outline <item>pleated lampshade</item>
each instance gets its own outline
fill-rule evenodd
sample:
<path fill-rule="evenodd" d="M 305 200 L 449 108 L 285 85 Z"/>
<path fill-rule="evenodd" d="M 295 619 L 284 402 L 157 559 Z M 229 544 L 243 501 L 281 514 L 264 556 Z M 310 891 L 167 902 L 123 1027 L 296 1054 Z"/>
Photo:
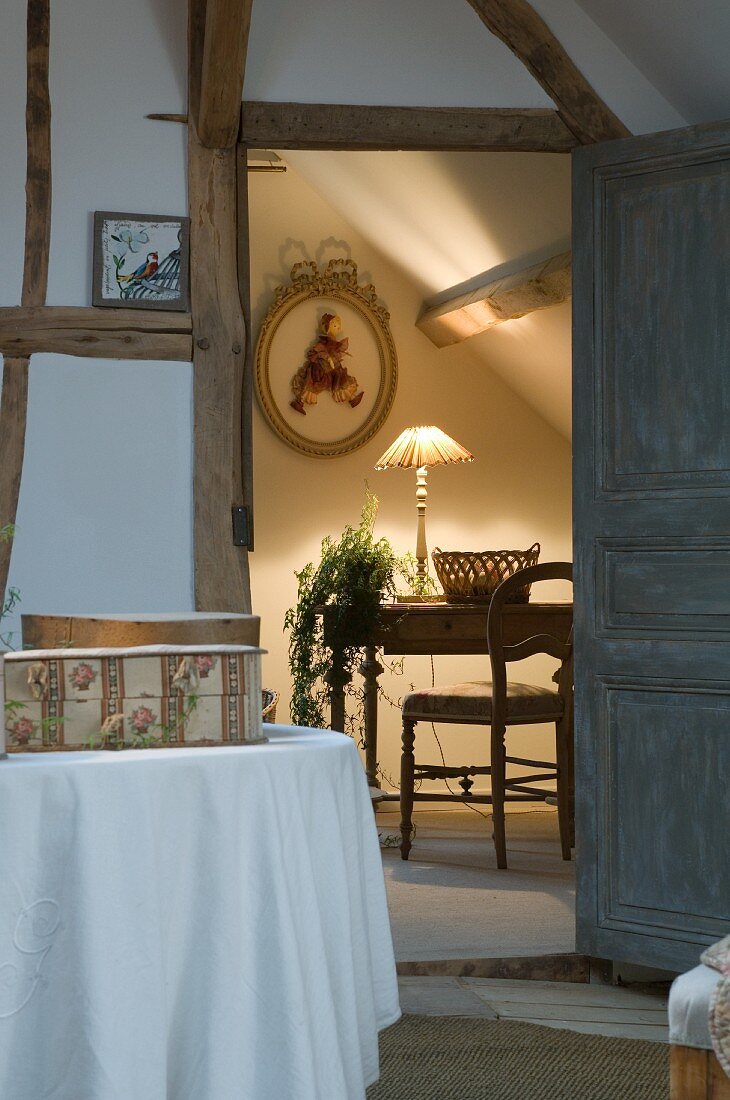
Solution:
<path fill-rule="evenodd" d="M 391 468 L 420 468 L 460 462 L 471 462 L 474 456 L 439 428 L 433 425 L 406 428 L 383 454 L 375 465 L 375 469 L 380 470 Z"/>

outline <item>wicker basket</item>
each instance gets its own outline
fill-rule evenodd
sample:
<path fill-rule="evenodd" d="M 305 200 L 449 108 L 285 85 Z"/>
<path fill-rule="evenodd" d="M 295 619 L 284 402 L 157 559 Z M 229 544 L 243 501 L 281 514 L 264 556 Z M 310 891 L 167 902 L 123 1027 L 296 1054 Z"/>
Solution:
<path fill-rule="evenodd" d="M 447 602 L 488 602 L 499 584 L 520 569 L 537 564 L 541 545 L 536 543 L 525 551 L 507 550 L 475 552 L 453 551 L 441 551 L 438 547 L 433 551 L 432 558 L 437 576 L 443 588 Z M 525 603 L 529 601 L 530 586 L 526 585 L 513 593 L 508 602 L 515 603 Z"/>
<path fill-rule="evenodd" d="M 270 724 L 276 722 L 276 710 L 279 698 L 279 693 L 271 689 L 262 689 L 262 714 L 263 722 Z"/>

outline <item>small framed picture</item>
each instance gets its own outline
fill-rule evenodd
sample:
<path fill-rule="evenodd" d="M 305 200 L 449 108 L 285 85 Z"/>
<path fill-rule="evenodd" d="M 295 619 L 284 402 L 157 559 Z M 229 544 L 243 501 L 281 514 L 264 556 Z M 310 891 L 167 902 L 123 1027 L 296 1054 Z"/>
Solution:
<path fill-rule="evenodd" d="M 94 247 L 92 301 L 94 306 L 188 311 L 189 307 L 189 218 L 97 211 L 94 216 Z"/>

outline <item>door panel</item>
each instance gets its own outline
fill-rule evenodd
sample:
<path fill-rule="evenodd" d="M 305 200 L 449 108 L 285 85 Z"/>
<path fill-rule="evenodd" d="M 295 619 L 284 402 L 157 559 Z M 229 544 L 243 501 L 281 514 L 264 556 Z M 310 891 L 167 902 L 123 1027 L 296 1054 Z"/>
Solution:
<path fill-rule="evenodd" d="M 650 617 L 652 631 L 696 639 L 709 632 L 715 636 L 719 633 L 730 639 L 730 539 L 706 540 L 667 538 L 669 539 L 597 540 L 598 590 L 604 595 L 596 629 L 603 636 L 616 631 L 620 637 L 628 633 L 641 637 Z"/>
<path fill-rule="evenodd" d="M 702 948 L 730 931 L 730 582 L 730 124 L 713 125 L 584 148 L 574 154 L 574 481 L 578 894 L 578 948 L 590 954 L 679 970 L 695 965 Z"/>
<path fill-rule="evenodd" d="M 718 685 L 716 694 L 708 693 L 700 681 L 670 688 L 657 681 L 650 687 L 641 683 L 604 685 L 605 715 L 601 738 L 610 783 L 606 798 L 608 834 L 605 858 L 606 875 L 611 881 L 604 921 L 612 916 L 649 925 L 662 921 L 666 927 L 691 930 L 698 920 L 711 931 L 715 921 L 726 915 L 727 883 L 721 876 L 706 882 L 704 863 L 706 846 L 723 847 L 725 834 L 719 814 L 707 814 L 703 798 L 715 775 L 728 774 L 730 747 L 727 729 L 730 724 L 730 684 Z M 642 785 L 642 798 L 635 798 L 635 777 Z M 671 785 L 675 797 L 668 801 L 663 794 Z"/>

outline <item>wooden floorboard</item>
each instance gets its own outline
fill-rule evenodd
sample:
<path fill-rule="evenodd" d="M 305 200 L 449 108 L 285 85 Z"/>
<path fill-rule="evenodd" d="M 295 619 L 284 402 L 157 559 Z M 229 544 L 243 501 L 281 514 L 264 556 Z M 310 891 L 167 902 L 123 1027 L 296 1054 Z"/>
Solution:
<path fill-rule="evenodd" d="M 648 992 L 631 988 L 592 983 L 518 982 L 467 977 L 459 979 L 461 984 L 470 989 L 477 995 L 493 1001 L 532 1004 L 537 997 L 542 1004 L 591 1007 L 595 1005 L 610 1006 L 618 1009 L 635 1008 L 641 1006 L 665 1013 L 668 999 L 663 993 L 658 991 Z"/>
<path fill-rule="evenodd" d="M 402 1011 L 412 1014 L 501 1018 L 583 1033 L 667 1042 L 668 1032 L 665 989 L 661 986 L 654 991 L 645 987 L 639 990 L 597 984 L 559 983 L 536 981 L 506 981 L 475 979 L 447 976 L 406 976 L 399 979 Z"/>

